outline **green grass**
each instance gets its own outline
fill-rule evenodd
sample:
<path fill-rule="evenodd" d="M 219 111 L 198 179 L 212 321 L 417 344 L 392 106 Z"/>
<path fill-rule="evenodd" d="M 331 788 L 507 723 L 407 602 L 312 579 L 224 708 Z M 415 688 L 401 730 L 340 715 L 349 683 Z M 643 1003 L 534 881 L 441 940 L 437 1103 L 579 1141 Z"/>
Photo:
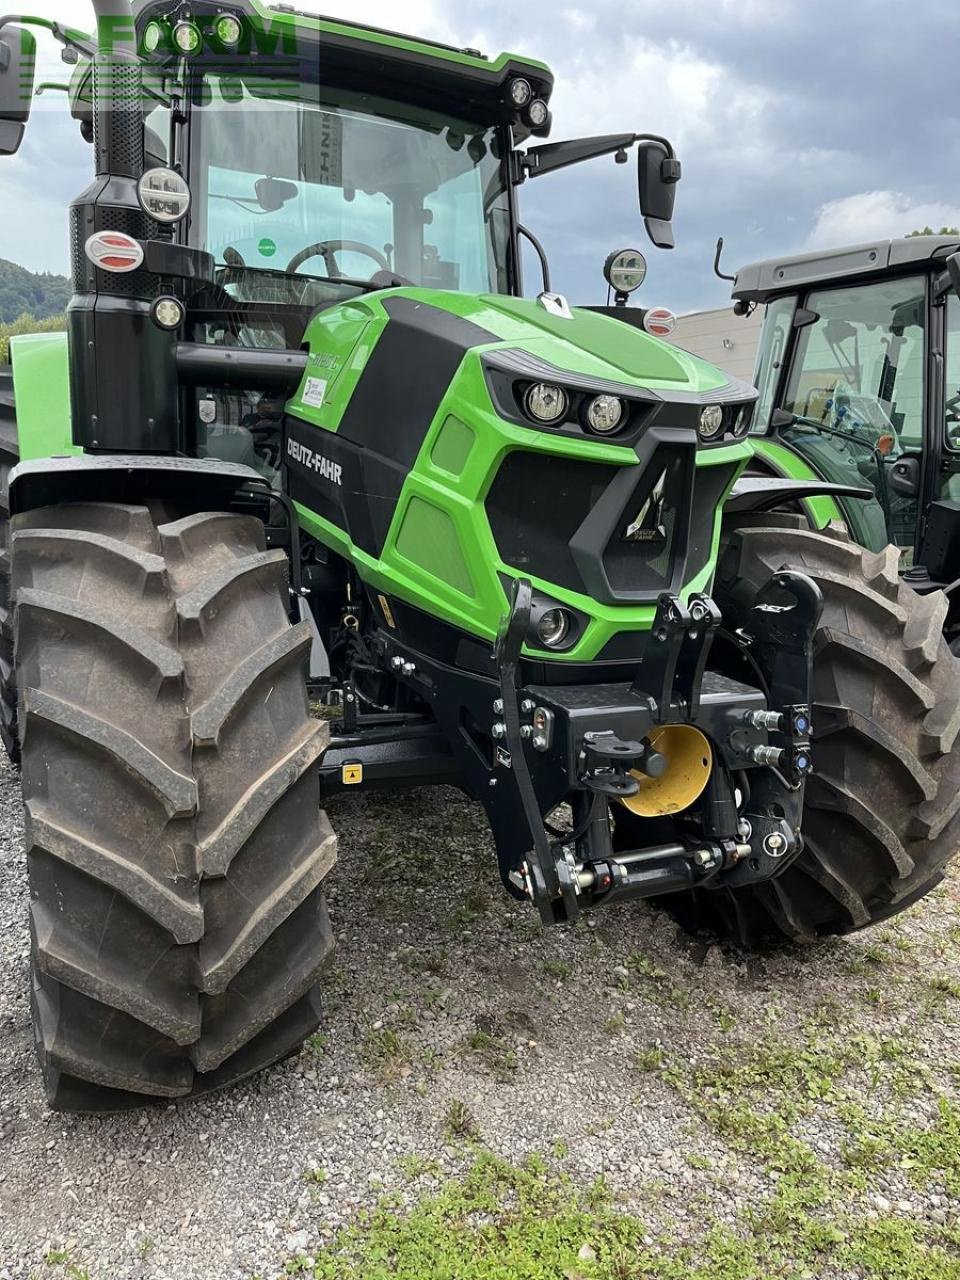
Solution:
<path fill-rule="evenodd" d="M 516 1051 L 512 1048 L 500 1037 L 478 1028 L 469 1035 L 465 1042 L 465 1048 L 478 1062 L 502 1078 L 507 1078 L 517 1070 L 518 1062 Z"/>
<path fill-rule="evenodd" d="M 370 1031 L 364 1041 L 361 1055 L 365 1065 L 386 1082 L 393 1082 L 407 1072 L 413 1056 L 409 1045 L 391 1028 L 383 1028 Z"/>
<path fill-rule="evenodd" d="M 710 1222 L 707 1205 L 697 1211 L 703 1229 L 693 1242 L 651 1230 L 641 1217 L 624 1211 L 600 1181 L 584 1189 L 537 1157 L 515 1167 L 483 1151 L 462 1178 L 448 1180 L 410 1207 L 391 1197 L 336 1236 L 309 1273 L 317 1280 L 550 1280 L 771 1280 L 807 1280 L 827 1274 L 856 1276 L 857 1280 L 959 1280 L 955 1233 L 922 1227 L 899 1219 L 825 1215 L 820 1207 L 821 1188 L 804 1176 L 784 1177 L 774 1194 L 761 1202 L 734 1228 Z"/>

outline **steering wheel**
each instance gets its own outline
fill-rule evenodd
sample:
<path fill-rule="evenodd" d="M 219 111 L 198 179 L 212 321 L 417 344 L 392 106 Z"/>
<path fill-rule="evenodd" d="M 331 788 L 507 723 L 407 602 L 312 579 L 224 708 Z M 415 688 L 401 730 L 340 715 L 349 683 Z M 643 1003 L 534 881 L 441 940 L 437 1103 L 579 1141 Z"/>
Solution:
<path fill-rule="evenodd" d="M 389 271 L 390 265 L 384 254 L 373 247 L 358 241 L 344 240 L 331 240 L 312 244 L 297 253 L 291 260 L 285 269 L 286 273 L 293 274 L 307 261 L 316 255 L 323 258 L 327 273 L 330 278 L 340 277 L 341 273 L 336 260 L 336 254 L 342 252 L 356 252 L 364 254 L 377 263 L 379 269 Z"/>

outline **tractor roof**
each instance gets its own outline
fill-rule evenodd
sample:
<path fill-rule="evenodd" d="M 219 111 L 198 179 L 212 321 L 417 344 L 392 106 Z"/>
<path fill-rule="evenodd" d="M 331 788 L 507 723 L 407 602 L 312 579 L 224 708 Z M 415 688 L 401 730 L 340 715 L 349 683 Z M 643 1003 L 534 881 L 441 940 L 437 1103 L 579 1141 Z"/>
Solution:
<path fill-rule="evenodd" d="M 867 276 L 943 270 L 945 257 L 960 249 L 960 236 L 922 235 L 866 243 L 847 247 L 767 260 L 748 265 L 738 270 L 732 293 L 734 298 L 748 302 L 765 303 L 778 295 L 821 285 L 842 284 L 846 279 L 857 280 Z"/>
<path fill-rule="evenodd" d="M 244 41 L 235 53 L 245 75 L 263 73 L 276 76 L 279 62 L 285 62 L 303 82 L 320 79 L 326 86 L 354 88 L 368 84 L 373 95 L 433 107 L 458 117 L 483 123 L 515 123 L 517 114 L 507 95 L 510 80 L 520 75 L 530 81 L 534 95 L 549 102 L 555 79 L 544 63 L 504 52 L 493 60 L 475 49 L 464 49 L 363 24 L 300 11 L 286 4 L 268 5 L 261 0 L 192 0 L 188 7 L 179 0 L 136 0 L 136 17 L 140 37 L 151 18 L 170 23 L 188 15 L 207 30 L 219 14 L 234 13 L 244 21 Z M 213 42 L 192 62 L 222 72 L 230 57 Z M 157 60 L 175 57 L 172 47 L 158 51 Z"/>

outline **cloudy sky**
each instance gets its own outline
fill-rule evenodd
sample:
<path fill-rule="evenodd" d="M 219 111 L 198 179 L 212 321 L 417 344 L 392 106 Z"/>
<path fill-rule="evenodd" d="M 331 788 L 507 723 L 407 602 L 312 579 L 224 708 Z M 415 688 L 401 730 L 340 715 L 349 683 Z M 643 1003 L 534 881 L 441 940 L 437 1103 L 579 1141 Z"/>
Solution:
<path fill-rule="evenodd" d="M 589 3 L 518 4 L 515 0 L 297 0 L 297 5 L 495 53 L 507 49 L 547 60 L 557 75 L 554 138 L 628 130 L 660 132 L 672 138 L 684 165 L 675 223 L 678 246 L 671 254 L 648 248 L 650 271 L 641 298 L 680 311 L 723 305 L 729 295 L 711 273 L 716 236 L 726 236 L 728 266 L 775 254 L 899 234 L 924 225 L 960 225 L 960 98 L 954 90 L 956 5 L 948 0 L 914 0 L 907 6 L 887 0 L 596 0 Z M 555 282 L 574 302 L 600 300 L 602 263 L 611 248 L 646 245 L 636 203 L 635 170 L 605 159 L 527 185 L 522 194 L 525 221 L 546 242 Z M 63 94 L 40 97 L 19 157 L 5 160 L 0 225 L 0 254 L 35 269 L 67 270 L 66 205 L 90 180 L 90 153 L 67 114 Z M 31 11 L 89 27 L 90 8 L 86 0 L 32 0 Z M 43 75 L 66 79 L 52 43 Z"/>

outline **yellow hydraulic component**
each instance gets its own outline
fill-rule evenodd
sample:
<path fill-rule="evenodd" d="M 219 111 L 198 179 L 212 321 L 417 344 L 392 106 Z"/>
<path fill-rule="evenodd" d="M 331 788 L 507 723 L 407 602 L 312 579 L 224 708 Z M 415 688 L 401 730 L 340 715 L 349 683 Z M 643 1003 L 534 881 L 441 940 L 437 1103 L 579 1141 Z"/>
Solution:
<path fill-rule="evenodd" d="M 660 777 L 650 777 L 636 770 L 631 775 L 640 782 L 640 792 L 621 802 L 635 815 L 646 818 L 661 817 L 679 813 L 691 807 L 702 794 L 708 783 L 713 768 L 713 754 L 710 742 L 698 729 L 689 725 L 665 725 L 653 731 L 648 740 L 650 750 L 664 757 L 668 764 Z"/>

